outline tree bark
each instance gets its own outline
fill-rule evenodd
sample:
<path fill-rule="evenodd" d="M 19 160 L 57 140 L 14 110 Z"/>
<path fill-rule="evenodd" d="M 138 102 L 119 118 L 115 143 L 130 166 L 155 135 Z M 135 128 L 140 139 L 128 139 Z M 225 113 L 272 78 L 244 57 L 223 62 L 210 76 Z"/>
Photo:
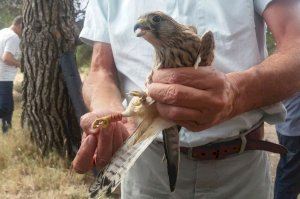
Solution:
<path fill-rule="evenodd" d="M 61 155 L 66 155 L 70 158 L 74 157 L 80 143 L 81 135 L 81 131 L 75 116 L 73 107 L 67 91 L 59 65 L 59 59 L 63 52 L 67 52 L 74 51 L 75 47 L 74 22 L 74 15 L 73 0 L 24 0 L 23 11 L 23 20 L 24 26 L 21 45 L 22 49 L 22 69 L 24 73 L 23 90 L 23 102 L 22 123 L 28 126 L 31 133 L 31 137 L 39 147 L 44 154 L 52 150 L 56 150 Z"/>

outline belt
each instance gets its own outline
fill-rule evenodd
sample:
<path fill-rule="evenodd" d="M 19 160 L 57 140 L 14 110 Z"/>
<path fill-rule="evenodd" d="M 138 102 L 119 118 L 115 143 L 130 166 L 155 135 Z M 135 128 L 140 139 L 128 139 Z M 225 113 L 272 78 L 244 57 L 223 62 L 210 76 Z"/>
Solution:
<path fill-rule="evenodd" d="M 242 153 L 243 151 L 254 150 L 262 150 L 280 154 L 282 155 L 287 153 L 287 149 L 284 146 L 267 141 L 263 141 L 264 134 L 264 130 L 263 123 L 256 128 L 251 131 L 245 135 L 233 140 L 209 144 L 201 146 L 193 147 L 180 147 L 180 151 L 188 156 L 188 158 L 196 160 L 212 160 L 223 159 L 231 155 Z"/>

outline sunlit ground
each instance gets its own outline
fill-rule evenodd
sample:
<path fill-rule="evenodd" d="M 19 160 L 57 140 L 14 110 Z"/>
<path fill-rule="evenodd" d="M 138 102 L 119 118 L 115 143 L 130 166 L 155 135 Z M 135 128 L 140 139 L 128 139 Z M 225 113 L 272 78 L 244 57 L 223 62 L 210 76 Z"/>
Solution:
<path fill-rule="evenodd" d="M 90 175 L 80 175 L 70 172 L 69 165 L 54 152 L 43 158 L 36 147 L 31 142 L 29 133 L 24 131 L 20 126 L 19 117 L 20 119 L 20 105 L 17 101 L 13 121 L 13 129 L 6 135 L 0 134 L 0 198 L 48 198 L 74 198 L 87 198 L 87 193 L 88 187 L 91 182 L 92 176 Z"/>

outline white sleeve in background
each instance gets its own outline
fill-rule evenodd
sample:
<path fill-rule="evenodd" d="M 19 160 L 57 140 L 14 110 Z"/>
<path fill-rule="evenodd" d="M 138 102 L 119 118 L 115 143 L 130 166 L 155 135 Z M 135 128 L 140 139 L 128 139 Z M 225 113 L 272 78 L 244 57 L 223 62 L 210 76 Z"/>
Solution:
<path fill-rule="evenodd" d="M 264 11 L 267 7 L 270 2 L 272 2 L 272 0 L 254 0 L 254 4 L 255 10 L 258 14 L 262 16 L 262 15 Z"/>
<path fill-rule="evenodd" d="M 108 22 L 108 1 L 106 0 L 90 0 L 88 4 L 85 17 L 84 26 L 80 34 L 80 39 L 87 44 L 92 46 L 95 41 L 110 43 L 109 35 Z"/>
<path fill-rule="evenodd" d="M 16 56 L 19 51 L 20 39 L 19 40 L 18 36 L 10 36 L 12 37 L 8 38 L 5 44 L 4 52 L 9 52 L 14 56 Z"/>

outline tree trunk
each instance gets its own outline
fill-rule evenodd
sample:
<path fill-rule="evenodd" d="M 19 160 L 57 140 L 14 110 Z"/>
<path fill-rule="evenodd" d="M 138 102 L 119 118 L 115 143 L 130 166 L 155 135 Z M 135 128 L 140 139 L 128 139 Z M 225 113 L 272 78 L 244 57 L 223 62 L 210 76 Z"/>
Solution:
<path fill-rule="evenodd" d="M 70 159 L 74 156 L 80 144 L 81 134 L 74 112 L 63 78 L 59 65 L 59 57 L 65 52 L 74 51 L 75 47 L 74 22 L 74 9 L 72 0 L 24 0 L 23 10 L 24 24 L 24 28 L 22 38 L 22 68 L 24 72 L 23 91 L 23 102 L 22 123 L 27 125 L 31 131 L 31 136 L 44 154 L 51 150 L 57 150 L 62 156 L 67 155 Z"/>

